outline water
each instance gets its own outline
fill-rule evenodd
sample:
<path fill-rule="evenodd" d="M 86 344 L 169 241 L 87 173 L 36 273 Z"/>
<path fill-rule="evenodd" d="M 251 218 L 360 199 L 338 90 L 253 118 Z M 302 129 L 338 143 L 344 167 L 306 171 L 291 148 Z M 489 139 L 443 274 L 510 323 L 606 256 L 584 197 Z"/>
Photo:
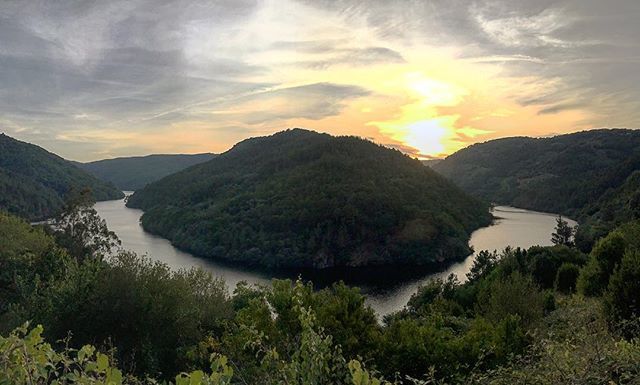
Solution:
<path fill-rule="evenodd" d="M 144 232 L 139 223 L 142 211 L 128 208 L 124 205 L 124 200 L 98 202 L 95 207 L 101 217 L 105 219 L 110 230 L 114 231 L 121 240 L 124 248 L 161 261 L 174 269 L 189 268 L 193 266 L 199 266 L 211 271 L 215 275 L 223 278 L 231 290 L 241 281 L 257 284 L 268 284 L 272 278 L 291 277 L 284 273 L 276 275 L 258 271 L 249 270 L 195 257 L 172 246 L 168 240 Z M 401 309 L 418 288 L 430 279 L 437 277 L 445 277 L 452 273 L 457 275 L 462 282 L 472 265 L 475 255 L 471 255 L 463 261 L 452 265 L 444 271 L 438 272 L 396 268 L 346 269 L 339 269 L 317 272 L 296 272 L 306 279 L 311 279 L 316 285 L 325 286 L 336 280 L 342 280 L 351 285 L 360 286 L 367 299 L 367 303 L 381 316 Z M 493 225 L 474 231 L 469 244 L 477 251 L 486 250 L 502 250 L 508 246 L 527 248 L 535 245 L 550 246 L 550 235 L 555 227 L 555 215 L 524 210 L 511 207 L 499 206 L 494 208 L 493 214 L 499 218 Z M 575 221 L 567 220 L 571 225 L 575 225 Z"/>
<path fill-rule="evenodd" d="M 407 303 L 413 293 L 417 291 L 420 286 L 425 284 L 428 280 L 436 278 L 445 278 L 451 274 L 455 274 L 463 283 L 474 262 L 476 253 L 483 250 L 496 251 L 502 251 L 508 246 L 526 248 L 537 245 L 544 246 L 552 245 L 550 238 L 555 228 L 557 215 L 532 211 L 506 206 L 495 206 L 492 212 L 498 219 L 490 226 L 476 230 L 472 235 L 469 243 L 476 252 L 461 262 L 453 264 L 444 271 L 406 282 L 390 290 L 382 290 L 367 298 L 368 302 L 381 316 L 400 309 Z M 568 218 L 563 218 L 573 227 L 577 226 L 576 222 Z"/>

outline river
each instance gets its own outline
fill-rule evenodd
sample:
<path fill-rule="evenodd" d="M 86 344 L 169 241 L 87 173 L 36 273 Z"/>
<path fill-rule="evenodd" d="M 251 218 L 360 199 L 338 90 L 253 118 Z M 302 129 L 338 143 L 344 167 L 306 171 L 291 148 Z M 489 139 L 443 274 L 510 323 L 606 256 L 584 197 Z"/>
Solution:
<path fill-rule="evenodd" d="M 172 268 L 177 269 L 199 266 L 224 279 L 231 291 L 241 281 L 257 284 L 268 284 L 272 278 L 284 278 L 288 276 L 249 270 L 195 257 L 172 246 L 168 240 L 145 232 L 138 223 L 143 211 L 125 207 L 124 200 L 98 202 L 95 207 L 100 216 L 106 221 L 110 230 L 114 231 L 121 240 L 123 248 L 162 261 Z M 418 288 L 430 279 L 447 276 L 452 273 L 456 275 L 463 281 L 475 258 L 474 254 L 440 272 L 383 268 L 371 269 L 343 269 L 330 271 L 298 273 L 322 287 L 333 281 L 341 279 L 351 285 L 358 285 L 365 295 L 367 302 L 380 317 L 401 309 Z M 550 236 L 555 226 L 555 215 L 502 206 L 498 206 L 493 209 L 493 214 L 498 218 L 492 225 L 475 231 L 471 236 L 470 244 L 476 251 L 487 250 L 502 250 L 508 246 L 527 248 L 534 245 L 551 245 Z M 567 220 L 573 226 L 577 223 Z"/>

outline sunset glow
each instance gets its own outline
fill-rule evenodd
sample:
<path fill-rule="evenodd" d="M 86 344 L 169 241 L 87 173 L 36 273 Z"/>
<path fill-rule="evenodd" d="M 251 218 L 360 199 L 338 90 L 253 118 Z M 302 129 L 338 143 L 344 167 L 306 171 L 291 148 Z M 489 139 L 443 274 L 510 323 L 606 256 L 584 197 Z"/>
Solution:
<path fill-rule="evenodd" d="M 303 127 L 333 134 L 362 136 L 420 158 L 442 157 L 475 142 L 513 135 L 543 136 L 605 126 L 632 127 L 638 123 L 637 89 L 623 82 L 598 81 L 625 70 L 628 62 L 624 55 L 603 67 L 608 58 L 588 48 L 597 43 L 626 45 L 630 61 L 637 41 L 602 35 L 592 42 L 581 35 L 579 44 L 565 31 L 575 27 L 593 11 L 579 6 L 519 8 L 509 2 L 497 2 L 489 14 L 482 6 L 454 7 L 443 14 L 462 24 L 454 28 L 438 16 L 438 6 L 422 8 L 417 4 L 388 8 L 385 2 L 354 2 L 343 8 L 305 1 L 275 0 L 208 5 L 196 2 L 185 8 L 176 3 L 155 11 L 145 23 L 128 20 L 128 10 L 135 2 L 141 9 L 153 5 L 143 0 L 113 6 L 79 8 L 62 20 L 52 20 L 56 4 L 36 5 L 27 10 L 7 7 L 4 15 L 17 39 L 33 39 L 43 46 L 6 45 L 4 56 L 12 57 L 14 67 L 1 68 L 8 77 L 2 96 L 0 124 L 4 132 L 42 145 L 69 158 L 80 160 L 161 152 L 222 152 L 244 138 L 272 133 L 291 127 Z M 561 64 L 570 60 L 575 62 L 570 72 Z"/>

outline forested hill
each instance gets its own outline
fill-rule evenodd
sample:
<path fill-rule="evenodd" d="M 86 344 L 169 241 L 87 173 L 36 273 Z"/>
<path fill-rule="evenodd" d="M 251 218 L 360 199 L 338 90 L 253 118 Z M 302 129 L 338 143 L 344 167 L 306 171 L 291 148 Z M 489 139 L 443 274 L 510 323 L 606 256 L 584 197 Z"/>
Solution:
<path fill-rule="evenodd" d="M 123 193 L 110 183 L 104 182 L 77 167 L 72 163 L 35 145 L 19 141 L 4 134 L 0 134 L 0 210 L 4 210 L 30 220 L 39 220 L 51 217 L 61 210 L 68 193 L 75 189 L 90 188 L 96 200 L 118 199 L 123 197 Z"/>
<path fill-rule="evenodd" d="M 120 189 L 126 191 L 134 191 L 139 189 L 170 174 L 180 171 L 186 168 L 212 159 L 216 154 L 204 153 L 202 154 L 162 154 L 134 157 L 126 157 L 109 159 L 86 163 L 78 163 L 77 165 L 103 180 L 114 183 Z"/>
<path fill-rule="evenodd" d="M 239 143 L 230 150 L 207 162 L 171 175 L 136 192 L 128 201 L 128 206 L 146 210 L 141 222 L 145 229 L 168 238 L 177 246 L 202 256 L 264 267 L 317 267 L 441 263 L 448 259 L 464 257 L 470 252 L 467 242 L 471 231 L 490 222 L 487 206 L 467 195 L 451 183 L 419 162 L 398 152 L 355 137 L 337 137 L 294 128 L 271 136 L 250 139 Z"/>
<path fill-rule="evenodd" d="M 640 191 L 638 187 L 640 164 L 640 131 L 624 129 L 600 129 L 546 138 L 536 138 L 520 137 L 501 139 L 473 145 L 457 152 L 431 167 L 453 181 L 466 191 L 477 197 L 493 202 L 542 211 L 562 213 L 589 222 L 598 222 L 608 228 L 638 216 L 640 212 Z"/>

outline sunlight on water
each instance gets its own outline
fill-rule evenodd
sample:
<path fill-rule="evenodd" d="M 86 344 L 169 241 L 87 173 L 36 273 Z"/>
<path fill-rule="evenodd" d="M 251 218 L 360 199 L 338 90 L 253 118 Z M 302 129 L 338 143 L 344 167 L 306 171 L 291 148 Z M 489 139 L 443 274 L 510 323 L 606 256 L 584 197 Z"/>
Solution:
<path fill-rule="evenodd" d="M 124 200 L 98 202 L 95 207 L 101 217 L 105 219 L 109 228 L 116 233 L 121 240 L 123 248 L 162 261 L 174 269 L 179 269 L 200 266 L 210 271 L 215 275 L 224 279 L 231 291 L 241 281 L 257 284 L 266 284 L 275 276 L 262 272 L 251 271 L 195 257 L 172 246 L 168 240 L 144 232 L 139 223 L 142 211 L 125 207 Z M 550 236 L 555 226 L 555 215 L 535 212 L 509 207 L 494 207 L 493 215 L 499 218 L 492 226 L 480 229 L 473 233 L 470 242 L 475 251 L 488 250 L 502 250 L 508 246 L 527 248 L 534 245 L 551 245 Z M 317 277 L 328 282 L 337 279 L 344 279 L 349 283 L 356 284 L 361 287 L 367 298 L 367 302 L 381 316 L 401 309 L 420 285 L 435 277 L 445 277 L 452 273 L 457 275 L 463 281 L 473 262 L 473 255 L 462 262 L 454 264 L 444 271 L 390 284 L 379 280 L 379 276 L 366 282 L 349 276 L 336 278 L 334 275 L 326 277 L 317 276 L 312 279 L 315 283 Z M 575 225 L 574 221 L 569 221 L 570 225 Z"/>
<path fill-rule="evenodd" d="M 537 245 L 544 246 L 552 245 L 550 238 L 556 224 L 557 215 L 537 212 L 504 206 L 496 206 L 492 212 L 497 219 L 492 226 L 479 229 L 472 234 L 470 241 L 475 253 L 459 263 L 454 264 L 444 271 L 411 282 L 389 291 L 373 294 L 367 297 L 367 301 L 381 316 L 400 309 L 405 306 L 412 294 L 416 292 L 421 285 L 434 278 L 445 278 L 450 274 L 455 274 L 461 282 L 466 280 L 466 275 L 470 270 L 475 259 L 475 254 L 483 250 L 496 251 L 504 250 L 508 246 L 526 248 Z M 576 226 L 576 222 L 566 218 L 571 226 Z"/>

